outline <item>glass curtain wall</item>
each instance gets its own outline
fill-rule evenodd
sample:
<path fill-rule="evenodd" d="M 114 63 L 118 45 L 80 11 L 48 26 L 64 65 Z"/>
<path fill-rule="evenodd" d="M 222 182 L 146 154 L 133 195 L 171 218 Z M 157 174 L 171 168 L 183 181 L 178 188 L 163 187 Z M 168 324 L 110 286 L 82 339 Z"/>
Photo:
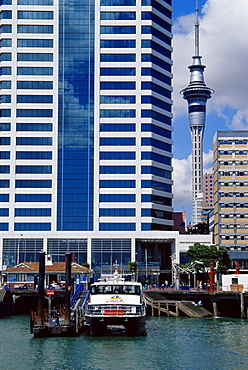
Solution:
<path fill-rule="evenodd" d="M 48 239 L 48 252 L 52 257 L 53 262 L 58 262 L 65 261 L 65 254 L 68 253 L 72 253 L 72 261 L 77 262 L 75 263 L 83 264 L 87 262 L 87 240 L 85 239 Z"/>
<path fill-rule="evenodd" d="M 59 145 L 58 152 L 58 207 L 57 230 L 93 230 L 93 140 L 94 118 L 94 0 L 59 0 L 59 114 L 58 141 Z"/>
<path fill-rule="evenodd" d="M 39 254 L 43 249 L 43 239 L 25 239 L 21 237 L 17 239 L 3 239 L 3 265 L 10 267 L 14 266 L 19 263 L 24 262 L 39 262 Z"/>
<path fill-rule="evenodd" d="M 121 271 L 125 270 L 126 272 L 128 263 L 131 259 L 131 239 L 92 239 L 92 269 L 97 272 L 97 271 L 106 272 L 114 272 L 114 264 L 117 263 Z"/>

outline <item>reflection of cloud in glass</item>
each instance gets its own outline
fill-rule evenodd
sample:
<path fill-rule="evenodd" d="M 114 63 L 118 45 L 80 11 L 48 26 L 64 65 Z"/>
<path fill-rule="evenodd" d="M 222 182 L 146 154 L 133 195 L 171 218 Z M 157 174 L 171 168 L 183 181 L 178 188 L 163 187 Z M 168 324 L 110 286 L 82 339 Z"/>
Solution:
<path fill-rule="evenodd" d="M 93 102 L 88 103 L 80 104 L 79 100 L 79 96 L 75 96 L 73 86 L 66 81 L 65 80 L 66 88 L 66 92 L 64 95 L 63 109 L 64 109 L 63 123 L 61 122 L 62 127 L 59 133 L 59 137 L 64 139 L 62 144 L 66 146 L 68 145 L 72 147 L 78 147 L 84 146 L 93 145 L 93 127 L 89 124 L 93 119 L 93 114 L 90 110 L 90 106 Z"/>
<path fill-rule="evenodd" d="M 79 70 L 78 67 L 73 68 L 75 64 L 71 63 L 71 68 L 65 71 L 64 76 L 65 77 L 64 82 L 60 81 L 59 86 L 60 95 L 59 97 L 61 110 L 63 111 L 63 116 L 61 113 L 60 120 L 61 127 L 60 136 L 63 135 L 63 145 L 78 146 L 84 146 L 93 145 L 93 120 L 94 114 L 93 110 L 94 94 L 93 86 L 90 86 L 90 91 L 85 90 L 85 87 L 89 85 L 88 80 L 89 76 L 84 74 L 85 69 L 83 68 Z M 87 61 L 81 64 L 88 64 Z M 75 135 L 72 135 L 74 131 Z M 88 72 L 87 67 L 86 70 Z"/>
<path fill-rule="evenodd" d="M 136 98 L 133 94 L 133 96 L 107 96 L 104 95 L 100 96 L 100 103 L 103 104 L 134 104 L 136 100 Z"/>

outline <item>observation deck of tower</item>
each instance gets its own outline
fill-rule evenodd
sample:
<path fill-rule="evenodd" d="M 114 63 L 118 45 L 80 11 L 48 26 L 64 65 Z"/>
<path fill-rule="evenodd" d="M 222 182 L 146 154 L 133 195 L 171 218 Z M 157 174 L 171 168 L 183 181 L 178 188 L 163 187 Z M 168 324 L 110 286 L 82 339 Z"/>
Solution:
<path fill-rule="evenodd" d="M 198 0 L 196 0 L 196 12 L 195 35 L 195 55 L 191 58 L 193 58 L 192 64 L 188 67 L 190 71 L 190 82 L 187 87 L 180 91 L 183 97 L 188 103 L 188 110 L 189 124 L 192 142 L 192 224 L 195 225 L 201 222 L 201 216 L 203 205 L 203 151 L 202 146 L 206 115 L 206 105 L 208 98 L 209 100 L 214 92 L 211 88 L 207 87 L 204 81 L 204 70 L 206 66 L 201 63 L 201 57 L 199 54 L 199 35 L 198 4 Z"/>

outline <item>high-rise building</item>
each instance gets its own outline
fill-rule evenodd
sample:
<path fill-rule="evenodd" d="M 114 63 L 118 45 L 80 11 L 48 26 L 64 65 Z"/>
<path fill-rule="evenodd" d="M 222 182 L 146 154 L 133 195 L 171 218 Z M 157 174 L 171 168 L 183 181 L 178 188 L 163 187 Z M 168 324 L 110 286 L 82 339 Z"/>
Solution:
<path fill-rule="evenodd" d="M 201 222 L 201 217 L 203 206 L 203 189 L 202 185 L 203 179 L 203 151 L 202 144 L 205 125 L 206 111 L 206 106 L 207 100 L 211 98 L 213 90 L 206 86 L 204 79 L 204 71 L 205 67 L 201 62 L 201 57 L 199 53 L 199 33 L 198 10 L 198 0 L 196 0 L 196 12 L 195 35 L 195 54 L 193 57 L 193 63 L 188 67 L 190 71 L 190 82 L 188 86 L 180 92 L 188 104 L 188 113 L 190 130 L 192 142 L 192 220 L 192 224 L 195 225 Z"/>
<path fill-rule="evenodd" d="M 66 251 L 75 252 L 78 262 L 89 262 L 94 266 L 109 265 L 117 259 L 119 263 L 126 264 L 129 259 L 144 258 L 143 239 L 147 241 L 159 235 L 160 244 L 154 252 L 151 246 L 146 246 L 148 260 L 168 260 L 170 266 L 170 241 L 164 240 L 172 228 L 172 186 L 171 91 L 172 13 L 171 0 L 1 0 L 0 5 L 1 48 L 0 83 L 1 90 L 0 213 L 1 244 L 0 265 L 10 266 L 20 261 L 37 261 L 38 252 L 43 249 L 53 256 L 53 260 L 62 260 Z"/>
<path fill-rule="evenodd" d="M 183 212 L 173 212 L 173 222 L 174 220 L 173 230 L 179 231 L 180 234 L 184 234 L 186 231 L 186 211 L 181 211 Z"/>
<path fill-rule="evenodd" d="M 214 241 L 216 245 L 227 247 L 230 257 L 235 261 L 239 262 L 242 268 L 248 268 L 248 174 L 248 131 L 217 131 L 214 138 Z"/>
<path fill-rule="evenodd" d="M 203 177 L 203 208 L 205 209 L 209 209 L 213 208 L 214 202 L 214 198 L 213 193 L 214 195 L 213 186 L 213 175 L 212 173 L 210 174 L 205 174 Z"/>

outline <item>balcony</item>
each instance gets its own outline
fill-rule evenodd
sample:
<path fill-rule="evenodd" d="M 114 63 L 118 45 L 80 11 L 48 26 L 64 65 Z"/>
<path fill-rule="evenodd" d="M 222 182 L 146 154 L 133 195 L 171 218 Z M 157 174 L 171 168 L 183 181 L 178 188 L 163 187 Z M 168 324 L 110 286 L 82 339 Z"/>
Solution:
<path fill-rule="evenodd" d="M 231 246 L 229 245 L 235 244 L 237 244 L 233 242 L 235 241 L 233 239 L 231 240 L 221 240 L 220 244 L 223 246 L 227 245 Z"/>
<path fill-rule="evenodd" d="M 248 245 L 248 240 L 237 240 L 236 244 L 239 245 Z"/>
<path fill-rule="evenodd" d="M 221 234 L 233 234 L 234 233 L 234 229 L 221 229 Z"/>
<path fill-rule="evenodd" d="M 222 218 L 221 221 L 222 225 L 224 222 L 224 224 L 228 224 L 232 222 L 233 223 L 234 222 L 234 218 Z"/>
<path fill-rule="evenodd" d="M 224 176 L 220 175 L 219 177 L 219 181 L 225 181 L 223 180 L 232 181 L 233 180 L 233 176 L 232 175 L 228 176 Z M 241 179 L 241 175 L 239 178 Z"/>
<path fill-rule="evenodd" d="M 232 168 L 232 165 L 220 165 L 219 170 L 224 170 L 222 171 L 228 170 L 232 170 L 233 166 Z"/>
<path fill-rule="evenodd" d="M 242 159 L 247 159 L 247 154 L 241 154 L 243 155 L 239 154 L 237 154 L 236 153 L 235 158 Z"/>

